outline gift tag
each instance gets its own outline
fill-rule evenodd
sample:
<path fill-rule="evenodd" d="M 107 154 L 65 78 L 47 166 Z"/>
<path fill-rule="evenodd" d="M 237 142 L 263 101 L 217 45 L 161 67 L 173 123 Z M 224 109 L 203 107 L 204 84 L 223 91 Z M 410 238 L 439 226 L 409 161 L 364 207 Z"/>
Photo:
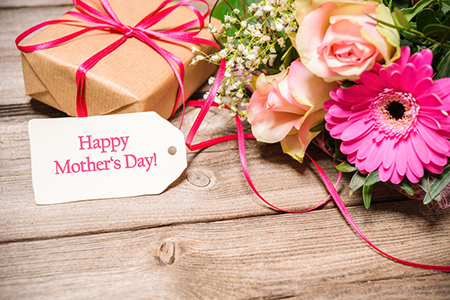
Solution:
<path fill-rule="evenodd" d="M 186 152 L 183 134 L 169 122 L 154 112 L 138 113 L 80 118 L 40 119 L 29 121 L 29 130 L 32 167 L 32 178 L 36 204 L 49 204 L 91 199 L 109 198 L 161 193 L 174 181 L 179 177 L 187 165 Z"/>

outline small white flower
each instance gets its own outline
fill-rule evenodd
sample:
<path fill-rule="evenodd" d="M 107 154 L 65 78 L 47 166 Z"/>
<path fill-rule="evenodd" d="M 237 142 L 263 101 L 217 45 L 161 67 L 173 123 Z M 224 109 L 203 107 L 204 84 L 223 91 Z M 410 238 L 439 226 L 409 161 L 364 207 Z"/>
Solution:
<path fill-rule="evenodd" d="M 211 76 L 208 80 L 208 84 L 211 85 L 214 83 L 215 79 L 215 77 Z"/>
<path fill-rule="evenodd" d="M 241 23 L 241 27 L 245 28 L 248 24 L 247 21 L 242 21 Z"/>
<path fill-rule="evenodd" d="M 211 56 L 211 58 L 212 61 L 216 61 L 220 60 L 220 59 L 219 55 L 215 55 Z"/>
<path fill-rule="evenodd" d="M 227 49 L 223 49 L 218 53 L 219 57 L 223 58 L 226 57 L 227 53 Z"/>
<path fill-rule="evenodd" d="M 273 6 L 269 5 L 265 5 L 261 7 L 262 10 L 266 12 L 269 12 L 273 10 L 274 8 Z"/>
<path fill-rule="evenodd" d="M 261 9 L 258 9 L 255 14 L 255 16 L 259 17 L 263 16 L 264 13 L 263 12 Z"/>
<path fill-rule="evenodd" d="M 202 55 L 198 55 L 194 58 L 197 60 L 203 60 L 205 57 Z"/>
<path fill-rule="evenodd" d="M 240 10 L 236 8 L 233 10 L 233 13 L 238 14 L 240 13 Z"/>
<path fill-rule="evenodd" d="M 196 53 L 200 51 L 198 48 L 194 47 L 192 47 L 192 53 Z"/>
<path fill-rule="evenodd" d="M 275 29 L 280 32 L 281 31 L 285 28 L 284 27 L 282 24 L 275 22 Z"/>
<path fill-rule="evenodd" d="M 252 53 L 248 55 L 245 57 L 249 60 L 253 60 L 256 59 L 256 55 Z"/>

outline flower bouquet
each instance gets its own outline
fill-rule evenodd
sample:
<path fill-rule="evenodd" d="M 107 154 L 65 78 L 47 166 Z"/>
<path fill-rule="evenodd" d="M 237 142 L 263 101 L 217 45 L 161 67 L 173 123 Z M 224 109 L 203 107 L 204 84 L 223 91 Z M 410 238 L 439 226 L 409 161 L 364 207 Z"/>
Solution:
<path fill-rule="evenodd" d="M 448 161 L 450 152 L 450 0 L 391 1 L 336 0 L 220 0 L 214 6 L 212 15 L 222 20 L 221 28 L 209 27 L 223 50 L 210 56 L 194 48 L 197 55 L 193 63 L 203 60 L 218 64 L 226 59 L 224 78 L 214 100 L 220 106 L 229 108 L 231 113 L 249 121 L 254 135 L 259 142 L 280 143 L 283 151 L 301 163 L 311 141 L 341 162 L 336 168 L 343 172 L 355 172 L 349 184 L 352 192 L 361 188 L 365 206 L 370 207 L 373 185 L 379 181 L 387 182 L 409 197 L 421 199 L 424 203 L 443 208 L 450 208 L 450 168 Z"/>

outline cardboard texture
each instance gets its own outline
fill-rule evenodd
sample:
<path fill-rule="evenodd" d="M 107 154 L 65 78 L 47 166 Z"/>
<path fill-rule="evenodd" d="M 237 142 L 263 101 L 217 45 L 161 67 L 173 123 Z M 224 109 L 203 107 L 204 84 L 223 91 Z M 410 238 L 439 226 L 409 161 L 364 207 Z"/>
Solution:
<path fill-rule="evenodd" d="M 169 65 L 159 54 L 147 45 L 132 36 L 117 49 L 104 58 L 88 72 L 86 77 L 85 96 L 89 116 L 106 114 L 154 111 L 167 119 L 171 114 L 176 101 L 178 82 Z M 26 94 L 72 116 L 77 116 L 76 103 L 76 71 L 83 62 L 96 53 L 122 37 L 121 34 L 96 30 L 85 34 L 64 44 L 51 48 L 22 54 L 22 62 Z M 185 77 L 184 84 L 186 99 L 215 72 L 216 66 L 205 62 L 200 62 L 195 65 L 189 65 L 196 54 L 192 53 L 193 44 L 155 41 L 158 45 L 181 59 L 185 67 Z M 159 0 L 109 0 L 110 4 L 121 22 L 125 25 L 134 26 L 161 3 Z M 24 43 L 24 45 L 38 44 L 58 38 L 80 30 L 79 26 L 56 24 L 49 26 Z M 163 20 L 149 29 L 154 30 L 169 29 L 194 19 L 196 15 L 187 8 L 180 7 Z M 194 45 L 206 53 L 216 52 L 215 48 L 203 45 Z M 104 11 L 99 1 L 85 1 L 99 11 Z M 213 40 L 206 27 L 197 37 Z M 64 19 L 76 19 L 65 14 Z"/>

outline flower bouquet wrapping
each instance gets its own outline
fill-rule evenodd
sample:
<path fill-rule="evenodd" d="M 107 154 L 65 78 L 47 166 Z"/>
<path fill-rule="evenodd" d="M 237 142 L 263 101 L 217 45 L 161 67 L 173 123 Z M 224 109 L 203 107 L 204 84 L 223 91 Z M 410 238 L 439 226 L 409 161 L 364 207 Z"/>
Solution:
<path fill-rule="evenodd" d="M 355 172 L 349 184 L 352 191 L 362 190 L 365 207 L 370 207 L 373 185 L 378 182 L 385 182 L 412 198 L 420 199 L 426 204 L 442 208 L 450 208 L 450 168 L 448 161 L 450 154 L 450 0 L 391 1 L 333 0 L 223 0 L 215 4 L 212 14 L 223 21 L 221 28 L 209 27 L 223 47 L 221 51 L 211 56 L 194 48 L 198 54 L 193 63 L 203 60 L 218 64 L 225 59 L 226 63 L 223 80 L 214 101 L 220 106 L 229 108 L 232 114 L 248 120 L 256 140 L 267 143 L 280 143 L 283 151 L 301 163 L 309 145 L 312 141 L 341 162 L 336 168 L 343 172 Z"/>

